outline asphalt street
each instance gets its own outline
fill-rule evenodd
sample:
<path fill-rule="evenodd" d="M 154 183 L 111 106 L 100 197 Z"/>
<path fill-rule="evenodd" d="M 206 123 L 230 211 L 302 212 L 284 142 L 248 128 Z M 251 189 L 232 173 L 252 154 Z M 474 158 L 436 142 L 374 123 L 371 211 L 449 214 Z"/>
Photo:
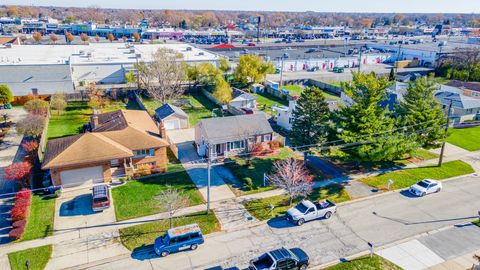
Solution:
<path fill-rule="evenodd" d="M 300 227 L 294 226 L 282 219 L 272 220 L 267 223 L 252 228 L 207 236 L 205 243 L 196 250 L 173 254 L 163 258 L 155 257 L 152 250 L 144 250 L 128 256 L 121 256 L 88 266 L 88 269 L 203 269 L 216 266 L 245 268 L 250 259 L 268 250 L 283 247 L 300 247 L 308 253 L 314 266 L 328 263 L 367 250 L 367 242 L 372 242 L 376 248 L 426 232 L 442 228 L 446 226 L 468 224 L 477 217 L 480 204 L 478 197 L 480 190 L 480 176 L 469 176 L 444 183 L 442 192 L 421 198 L 416 198 L 405 192 L 395 192 L 339 206 L 338 211 L 330 220 L 319 220 L 310 222 Z"/>

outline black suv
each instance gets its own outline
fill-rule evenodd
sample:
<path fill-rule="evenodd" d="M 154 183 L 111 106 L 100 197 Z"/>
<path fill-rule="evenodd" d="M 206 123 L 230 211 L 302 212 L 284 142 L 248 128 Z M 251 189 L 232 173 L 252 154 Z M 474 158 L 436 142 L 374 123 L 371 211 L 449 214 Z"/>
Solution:
<path fill-rule="evenodd" d="M 265 269 L 272 270 L 304 270 L 308 268 L 309 262 L 309 258 L 307 254 L 299 248 L 285 249 L 287 248 L 282 248 L 267 252 L 256 259 L 250 261 L 249 269 L 254 270 L 261 270 Z"/>

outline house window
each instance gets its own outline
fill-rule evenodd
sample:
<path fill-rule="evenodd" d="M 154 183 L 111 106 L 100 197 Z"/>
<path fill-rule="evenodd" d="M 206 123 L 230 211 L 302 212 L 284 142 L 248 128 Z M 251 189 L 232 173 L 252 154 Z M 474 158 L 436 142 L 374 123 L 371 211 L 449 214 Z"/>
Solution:
<path fill-rule="evenodd" d="M 230 142 L 228 143 L 229 147 L 229 150 L 236 150 L 244 148 L 244 141 L 242 140 L 243 141 L 238 141 Z"/>
<path fill-rule="evenodd" d="M 293 118 L 289 118 L 289 124 L 292 124 L 293 120 Z"/>
<path fill-rule="evenodd" d="M 154 149 L 143 149 L 139 150 L 135 150 L 133 151 L 135 156 L 135 157 L 150 156 L 154 156 L 155 154 L 155 153 Z"/>
<path fill-rule="evenodd" d="M 263 141 L 268 142 L 266 141 L 271 141 L 271 134 L 267 134 L 262 137 L 264 137 Z"/>

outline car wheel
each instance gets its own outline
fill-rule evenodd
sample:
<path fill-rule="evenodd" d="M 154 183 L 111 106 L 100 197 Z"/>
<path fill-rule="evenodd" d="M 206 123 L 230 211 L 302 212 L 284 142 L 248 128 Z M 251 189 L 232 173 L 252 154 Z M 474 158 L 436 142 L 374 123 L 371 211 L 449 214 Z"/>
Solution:
<path fill-rule="evenodd" d="M 421 198 L 422 197 L 426 195 L 426 192 L 422 192 L 421 194 Z"/>
<path fill-rule="evenodd" d="M 331 212 L 327 212 L 324 217 L 325 219 L 329 219 L 331 217 L 332 213 Z"/>
<path fill-rule="evenodd" d="M 300 226 L 304 224 L 305 220 L 304 219 L 300 219 L 297 221 L 297 225 Z"/>
<path fill-rule="evenodd" d="M 192 249 L 190 250 L 194 250 L 197 249 L 198 245 L 196 244 L 192 244 L 190 248 Z"/>
<path fill-rule="evenodd" d="M 300 266 L 299 270 L 306 270 L 307 269 L 307 265 L 304 264 Z"/>
<path fill-rule="evenodd" d="M 160 255 L 161 257 L 165 257 L 170 254 L 169 253 L 168 251 L 164 251 L 163 252 L 162 251 Z"/>
<path fill-rule="evenodd" d="M 440 192 L 442 188 L 438 188 L 436 191 L 436 193 Z"/>

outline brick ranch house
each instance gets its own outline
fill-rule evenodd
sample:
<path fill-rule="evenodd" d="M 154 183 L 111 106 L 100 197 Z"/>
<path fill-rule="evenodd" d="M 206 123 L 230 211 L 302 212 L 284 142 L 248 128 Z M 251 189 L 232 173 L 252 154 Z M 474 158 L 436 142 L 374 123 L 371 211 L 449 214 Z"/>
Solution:
<path fill-rule="evenodd" d="M 162 171 L 166 171 L 168 162 L 167 151 L 169 144 L 166 140 L 163 125 L 157 126 L 146 111 L 134 110 L 120 110 L 106 113 L 92 115 L 89 123 L 91 132 L 55 139 L 48 141 L 41 169 L 50 170 L 52 180 L 55 185 L 72 186 L 89 185 L 104 182 L 111 182 L 112 178 L 127 175 L 133 175 L 135 169 L 142 165 L 147 165 L 158 168 Z"/>

